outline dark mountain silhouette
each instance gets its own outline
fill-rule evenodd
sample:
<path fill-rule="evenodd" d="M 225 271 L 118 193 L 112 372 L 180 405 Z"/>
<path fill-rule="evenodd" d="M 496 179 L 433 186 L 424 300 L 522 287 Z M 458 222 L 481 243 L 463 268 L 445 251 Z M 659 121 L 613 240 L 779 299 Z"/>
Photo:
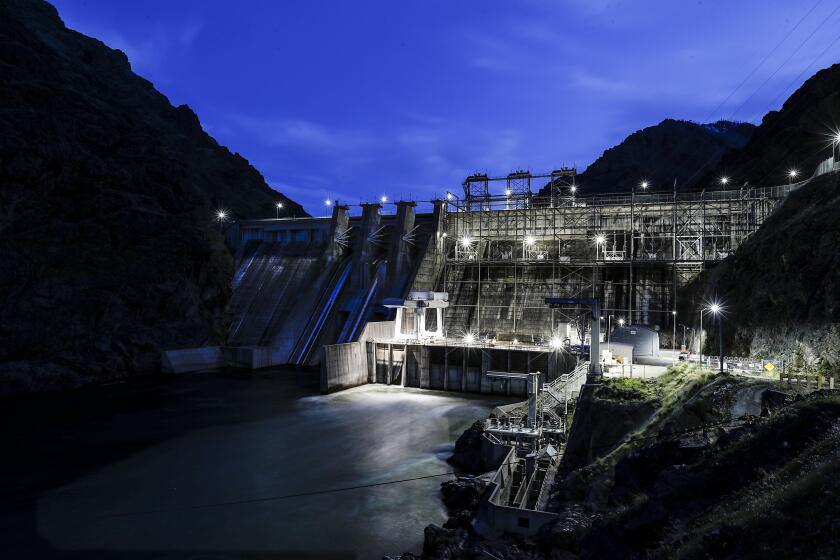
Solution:
<path fill-rule="evenodd" d="M 689 189 L 698 185 L 700 179 L 716 166 L 724 155 L 745 145 L 755 128 L 752 124 L 721 121 L 710 124 L 699 124 L 688 121 L 666 119 L 656 125 L 634 132 L 620 144 L 607 150 L 577 178 L 580 194 L 628 191 L 643 180 L 648 181 L 654 190 L 671 189 L 676 178 L 679 189 Z"/>
<path fill-rule="evenodd" d="M 39 0 L 2 0 L 0 8 L 0 263 L 0 394 L 72 386 L 114 375 L 156 370 L 161 347 L 191 346 L 222 341 L 226 328 L 223 319 L 231 288 L 232 261 L 213 218 L 215 209 L 224 208 L 234 217 L 272 217 L 280 200 L 288 214 L 304 215 L 302 207 L 268 187 L 260 174 L 242 157 L 225 149 L 203 131 L 195 114 L 186 106 L 175 107 L 146 80 L 134 74 L 124 53 L 65 27 L 53 6 Z"/>
<path fill-rule="evenodd" d="M 832 144 L 840 128 L 840 63 L 818 72 L 810 78 L 785 102 L 780 110 L 767 113 L 747 144 L 742 149 L 725 154 L 711 176 L 726 174 L 738 185 L 748 182 L 753 185 L 780 184 L 787 181 L 787 173 L 792 169 L 799 171 L 800 176 L 810 176 L 819 163 L 832 155 Z"/>

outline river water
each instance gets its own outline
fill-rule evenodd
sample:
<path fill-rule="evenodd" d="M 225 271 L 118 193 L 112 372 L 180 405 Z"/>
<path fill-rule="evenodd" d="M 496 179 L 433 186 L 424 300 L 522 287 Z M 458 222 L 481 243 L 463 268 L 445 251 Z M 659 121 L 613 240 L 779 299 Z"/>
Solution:
<path fill-rule="evenodd" d="M 405 551 L 421 551 L 423 527 L 446 520 L 438 489 L 445 476 L 383 485 L 379 483 L 450 472 L 446 460 L 458 435 L 476 419 L 486 415 L 498 399 L 371 385 L 331 395 L 316 394 L 312 374 L 280 369 L 266 373 L 225 372 L 143 380 L 63 394 L 14 400 L 0 411 L 4 449 L 14 451 L 0 465 L 0 543 L 4 558 L 70 557 L 75 558 L 377 558 Z"/>

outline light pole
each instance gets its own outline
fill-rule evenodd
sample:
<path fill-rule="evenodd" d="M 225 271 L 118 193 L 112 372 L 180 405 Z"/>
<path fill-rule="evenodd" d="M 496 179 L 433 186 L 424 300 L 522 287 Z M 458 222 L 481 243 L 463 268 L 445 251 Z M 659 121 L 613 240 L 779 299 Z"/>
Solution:
<path fill-rule="evenodd" d="M 838 161 L 839 157 L 835 157 L 835 145 L 837 148 L 838 156 L 840 156 L 840 131 L 837 131 L 833 139 L 832 144 L 832 149 L 833 167 L 838 167 Z"/>
<path fill-rule="evenodd" d="M 276 205 L 277 215 L 278 220 L 280 217 L 280 212 L 283 208 L 283 204 L 282 202 L 278 202 Z"/>
<path fill-rule="evenodd" d="M 673 327 L 672 344 L 673 360 L 675 364 L 676 361 L 676 355 L 677 357 L 676 348 L 676 326 L 677 322 L 676 320 L 677 312 L 675 309 L 672 313 L 672 323 Z"/>
<path fill-rule="evenodd" d="M 703 324 L 703 318 L 704 308 L 701 307 L 700 312 L 699 338 L 699 359 L 701 370 L 703 367 Z"/>
<path fill-rule="evenodd" d="M 596 296 L 596 289 L 597 267 L 599 257 L 598 252 L 599 247 L 605 243 L 606 239 L 604 235 L 599 234 L 594 238 L 595 246 L 595 261 L 592 268 L 592 294 L 593 300 Z"/>
<path fill-rule="evenodd" d="M 793 169 L 788 172 L 789 185 L 791 184 L 793 179 L 797 177 L 798 173 L 798 171 L 794 169 Z"/>
<path fill-rule="evenodd" d="M 216 214 L 216 219 L 219 223 L 220 227 L 220 231 L 223 231 L 223 225 L 224 223 L 227 219 L 228 215 L 226 211 L 222 210 L 218 210 Z"/>
<path fill-rule="evenodd" d="M 633 281 L 635 250 L 635 215 L 634 211 L 636 186 L 634 185 L 631 191 L 631 217 L 630 232 L 630 261 L 628 294 L 629 303 L 628 307 L 629 311 L 629 320 L 632 324 L 633 318 L 633 303 L 634 297 Z M 646 181 L 642 181 L 639 185 L 642 190 L 646 190 L 650 184 Z"/>
<path fill-rule="evenodd" d="M 724 374 L 723 338 L 723 317 L 722 308 L 719 303 L 714 303 L 709 306 L 709 310 L 718 321 L 719 341 L 719 361 L 720 373 Z"/>

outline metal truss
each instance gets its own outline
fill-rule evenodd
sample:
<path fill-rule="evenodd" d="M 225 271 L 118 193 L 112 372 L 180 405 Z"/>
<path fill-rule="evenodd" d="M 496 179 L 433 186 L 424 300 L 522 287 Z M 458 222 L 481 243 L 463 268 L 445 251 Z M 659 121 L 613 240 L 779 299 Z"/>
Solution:
<path fill-rule="evenodd" d="M 465 201 L 448 201 L 443 222 L 446 236 L 444 269 L 441 288 L 451 294 L 446 324 L 455 331 L 481 333 L 509 329 L 547 336 L 557 321 L 572 318 L 544 308 L 541 297 L 598 297 L 605 312 L 633 323 L 643 323 L 671 329 L 677 291 L 708 266 L 725 258 L 752 234 L 796 185 L 721 191 L 638 193 L 581 197 L 573 196 L 574 174 L 563 169 L 548 176 L 519 172 L 495 180 L 484 175 L 468 177 L 464 183 Z M 550 195 L 542 198 L 531 193 L 531 181 L 536 178 L 549 178 Z M 505 192 L 493 195 L 490 186 L 496 181 L 504 182 Z"/>

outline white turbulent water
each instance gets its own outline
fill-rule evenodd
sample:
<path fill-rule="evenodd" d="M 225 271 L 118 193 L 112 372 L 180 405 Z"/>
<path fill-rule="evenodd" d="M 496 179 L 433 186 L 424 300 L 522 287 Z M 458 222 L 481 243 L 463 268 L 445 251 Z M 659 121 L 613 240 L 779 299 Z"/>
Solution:
<path fill-rule="evenodd" d="M 476 419 L 484 417 L 494 403 L 486 399 L 381 386 L 367 386 L 327 396 L 271 395 L 277 402 L 278 414 L 244 423 L 208 422 L 208 427 L 180 434 L 86 475 L 60 491 L 44 494 L 37 503 L 39 534 L 56 550 L 213 553 L 213 557 L 254 553 L 282 553 L 301 558 L 314 554 L 348 558 L 373 558 L 422 548 L 423 528 L 430 523 L 442 523 L 446 516 L 437 490 L 444 477 L 330 493 L 200 509 L 182 509 L 195 505 L 303 493 L 403 479 L 449 471 L 452 467 L 445 462 L 458 435 Z"/>

